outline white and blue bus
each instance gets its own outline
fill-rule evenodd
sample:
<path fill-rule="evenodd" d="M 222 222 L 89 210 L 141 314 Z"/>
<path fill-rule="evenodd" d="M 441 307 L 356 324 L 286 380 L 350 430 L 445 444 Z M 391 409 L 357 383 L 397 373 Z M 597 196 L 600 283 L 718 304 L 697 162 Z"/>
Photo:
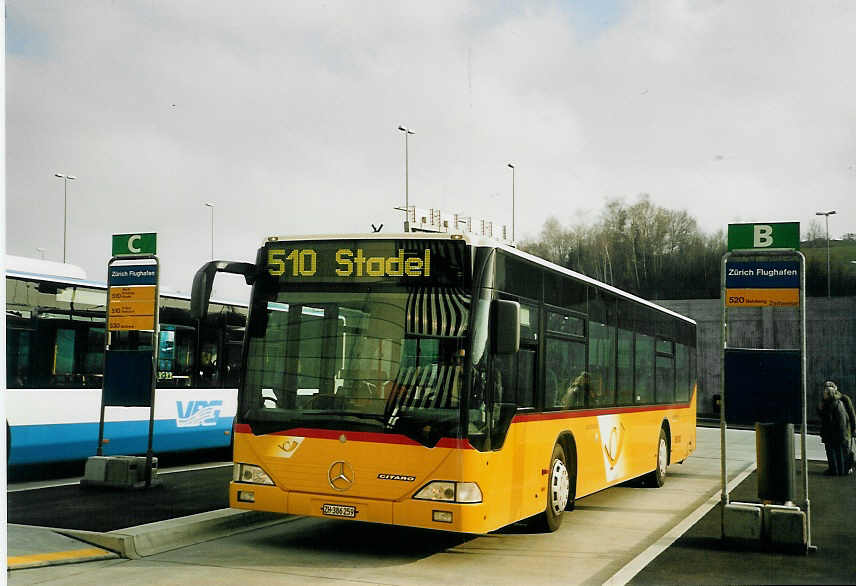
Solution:
<path fill-rule="evenodd" d="M 12 256 L 6 256 L 6 400 L 8 465 L 18 465 L 80 460 L 96 454 L 101 402 L 105 342 L 106 284 L 88 280 L 83 270 L 72 265 Z M 230 445 L 240 375 L 241 349 L 247 314 L 247 304 L 213 302 L 211 315 L 200 323 L 190 318 L 188 296 L 161 290 L 158 377 L 155 405 L 153 453 L 188 451 L 209 448 L 225 448 Z M 147 407 L 106 407 L 103 451 L 105 455 L 146 453 L 150 412 Z"/>

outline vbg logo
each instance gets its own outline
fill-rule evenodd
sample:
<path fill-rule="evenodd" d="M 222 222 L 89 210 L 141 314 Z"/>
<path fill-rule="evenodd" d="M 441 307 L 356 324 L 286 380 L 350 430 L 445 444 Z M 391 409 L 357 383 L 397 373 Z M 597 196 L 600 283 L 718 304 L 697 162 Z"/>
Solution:
<path fill-rule="evenodd" d="M 186 402 L 176 401 L 177 409 L 177 427 L 215 426 L 222 407 L 222 400 L 202 401 L 204 400 L 194 400 Z"/>

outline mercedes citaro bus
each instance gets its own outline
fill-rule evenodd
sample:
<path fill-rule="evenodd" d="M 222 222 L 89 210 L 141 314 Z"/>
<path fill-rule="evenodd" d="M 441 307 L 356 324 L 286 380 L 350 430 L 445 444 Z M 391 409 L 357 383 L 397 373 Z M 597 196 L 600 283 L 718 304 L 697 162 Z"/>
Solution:
<path fill-rule="evenodd" d="M 645 477 L 653 487 L 664 484 L 668 464 L 685 460 L 696 447 L 695 321 L 592 279 L 505 245 L 464 234 L 409 233 L 335 236 L 270 237 L 258 251 L 255 263 L 216 261 L 205 264 L 195 275 L 192 298 L 194 316 L 204 318 L 215 272 L 241 273 L 252 287 L 234 432 L 234 469 L 229 505 L 237 508 L 477 533 L 487 532 L 530 517 L 548 531 L 555 530 L 576 499 L 632 478 Z"/>

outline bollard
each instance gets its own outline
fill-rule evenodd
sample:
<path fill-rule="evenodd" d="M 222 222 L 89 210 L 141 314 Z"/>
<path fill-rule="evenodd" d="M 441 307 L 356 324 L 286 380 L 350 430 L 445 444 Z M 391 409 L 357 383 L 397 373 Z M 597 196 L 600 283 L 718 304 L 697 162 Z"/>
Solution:
<path fill-rule="evenodd" d="M 758 490 L 758 497 L 761 501 L 781 504 L 792 503 L 794 499 L 795 476 L 794 437 L 794 428 L 792 423 L 765 423 L 755 422 Z"/>

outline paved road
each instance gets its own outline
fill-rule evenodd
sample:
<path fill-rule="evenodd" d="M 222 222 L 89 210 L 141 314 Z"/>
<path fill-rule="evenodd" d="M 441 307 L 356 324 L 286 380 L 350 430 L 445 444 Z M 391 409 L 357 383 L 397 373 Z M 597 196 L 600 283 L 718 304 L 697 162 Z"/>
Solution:
<path fill-rule="evenodd" d="M 229 507 L 228 484 L 232 477 L 232 463 L 222 463 L 210 467 L 194 466 L 191 470 L 183 472 L 164 472 L 158 475 L 159 486 L 146 490 L 118 490 L 93 487 L 83 488 L 78 482 L 59 486 L 48 486 L 26 490 L 11 489 L 7 496 L 7 517 L 8 523 L 101 532 L 105 532 Z"/>
<path fill-rule="evenodd" d="M 856 477 L 828 476 L 824 474 L 826 462 L 810 461 L 808 472 L 809 495 L 811 502 L 811 538 L 814 548 L 805 555 L 767 546 L 763 542 L 745 543 L 726 542 L 721 539 L 721 506 L 714 507 L 698 522 L 633 578 L 630 584 L 634 586 L 673 584 L 856 584 L 856 568 L 853 564 L 853 548 L 856 543 L 856 528 L 851 515 L 841 513 L 856 510 Z M 740 502 L 757 502 L 757 469 L 731 493 L 732 500 Z M 796 484 L 802 483 L 801 471 L 798 466 L 795 476 Z"/>
<path fill-rule="evenodd" d="M 112 583 L 134 585 L 204 583 L 209 584 L 439 584 L 545 584 L 550 583 L 593 584 L 626 582 L 718 501 L 720 484 L 719 429 L 698 428 L 698 451 L 682 465 L 671 465 L 666 485 L 660 489 L 617 486 L 582 499 L 555 534 L 536 534 L 521 524 L 484 536 L 457 535 L 432 531 L 309 518 L 293 518 L 285 523 L 201 543 L 136 560 L 111 560 L 11 572 L 9 584 L 91 584 Z M 731 430 L 728 437 L 729 477 L 744 477 L 754 466 L 754 432 Z M 809 459 L 822 458 L 823 448 L 813 437 L 808 449 Z"/>

